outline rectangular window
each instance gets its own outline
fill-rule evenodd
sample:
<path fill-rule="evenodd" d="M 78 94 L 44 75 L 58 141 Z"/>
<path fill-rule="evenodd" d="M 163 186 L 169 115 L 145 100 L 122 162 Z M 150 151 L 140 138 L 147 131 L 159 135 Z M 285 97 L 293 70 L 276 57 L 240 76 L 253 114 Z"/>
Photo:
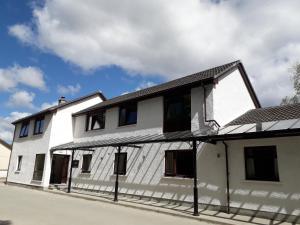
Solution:
<path fill-rule="evenodd" d="M 90 173 L 90 167 L 92 159 L 92 154 L 84 154 L 83 156 L 82 169 L 82 173 Z"/>
<path fill-rule="evenodd" d="M 189 91 L 188 93 L 172 94 L 174 95 L 164 96 L 164 132 L 170 132 L 181 131 L 190 130 L 191 128 L 191 96 Z"/>
<path fill-rule="evenodd" d="M 101 110 L 103 111 L 100 111 L 87 115 L 87 122 L 86 129 L 87 131 L 91 130 L 95 130 L 104 129 L 105 127 L 105 111 Z"/>
<path fill-rule="evenodd" d="M 132 124 L 136 124 L 137 122 L 137 102 L 132 102 L 125 105 L 119 107 L 119 126 L 129 125 Z"/>
<path fill-rule="evenodd" d="M 44 117 L 40 117 L 35 120 L 34 131 L 34 135 L 41 134 L 43 133 L 44 125 Z"/>
<path fill-rule="evenodd" d="M 45 158 L 45 154 L 36 154 L 35 165 L 34 167 L 33 180 L 38 181 L 42 181 L 43 175 L 44 166 Z"/>
<path fill-rule="evenodd" d="M 118 174 L 121 175 L 126 175 L 127 158 L 127 153 L 120 153 L 119 158 L 119 167 Z M 117 174 L 117 161 L 118 153 L 115 153 L 114 170 L 114 174 Z"/>
<path fill-rule="evenodd" d="M 191 178 L 195 177 L 193 175 L 194 173 L 193 154 L 192 150 L 167 150 L 169 151 L 165 151 L 165 176 L 174 176 Z"/>
<path fill-rule="evenodd" d="M 258 146 L 254 147 L 244 147 L 245 163 L 246 179 L 248 180 L 271 181 L 279 181 L 278 164 L 277 159 L 276 146 Z"/>
<path fill-rule="evenodd" d="M 21 126 L 21 131 L 20 129 L 19 137 L 27 137 L 28 136 L 29 126 L 29 121 L 25 121 L 27 122 L 23 122 Z"/>
<path fill-rule="evenodd" d="M 21 171 L 22 161 L 23 156 L 19 155 L 21 156 L 18 156 L 17 169 L 16 171 Z"/>

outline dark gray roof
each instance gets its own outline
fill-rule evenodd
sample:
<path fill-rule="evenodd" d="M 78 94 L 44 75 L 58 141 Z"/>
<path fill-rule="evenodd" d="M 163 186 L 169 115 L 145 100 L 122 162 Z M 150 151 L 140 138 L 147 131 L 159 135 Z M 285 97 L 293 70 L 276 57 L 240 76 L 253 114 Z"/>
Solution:
<path fill-rule="evenodd" d="M 75 115 L 79 115 L 94 110 L 107 107 L 111 107 L 116 105 L 127 101 L 140 99 L 147 98 L 169 91 L 173 89 L 181 87 L 188 86 L 198 83 L 211 80 L 212 81 L 218 77 L 225 74 L 230 71 L 238 67 L 239 66 L 243 71 L 242 75 L 244 75 L 244 79 L 247 86 L 253 97 L 254 102 L 256 103 L 257 107 L 261 107 L 260 106 L 259 102 L 247 77 L 241 62 L 239 60 L 232 62 L 226 64 L 209 69 L 171 81 L 154 86 L 144 89 L 112 98 L 102 102 L 96 105 L 86 109 L 74 114 Z"/>
<path fill-rule="evenodd" d="M 275 121 L 284 120 L 299 119 L 300 117 L 300 103 L 296 103 L 298 104 L 294 104 L 279 106 L 262 108 L 254 109 L 248 111 L 239 117 L 227 124 L 228 126 L 235 125 L 247 124 L 264 122 Z"/>
<path fill-rule="evenodd" d="M 0 144 L 4 145 L 6 147 L 11 150 L 12 146 L 6 142 L 4 140 L 0 139 Z"/>
<path fill-rule="evenodd" d="M 92 93 L 75 99 L 70 101 L 68 101 L 64 103 L 53 106 L 38 112 L 30 115 L 26 117 L 24 117 L 13 122 L 11 123 L 14 124 L 27 120 L 28 120 L 37 116 L 46 114 L 51 113 L 57 110 L 58 109 L 62 108 L 66 106 L 68 106 L 72 104 L 77 103 L 81 101 L 85 100 L 94 96 L 99 96 L 104 102 L 106 99 L 106 98 L 101 92 L 97 91 Z"/>

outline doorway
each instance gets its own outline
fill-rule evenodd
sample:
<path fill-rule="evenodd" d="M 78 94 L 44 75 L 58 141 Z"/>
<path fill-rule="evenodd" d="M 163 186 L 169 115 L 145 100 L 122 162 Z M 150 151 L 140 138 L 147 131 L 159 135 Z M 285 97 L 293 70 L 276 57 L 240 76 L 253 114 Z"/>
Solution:
<path fill-rule="evenodd" d="M 70 156 L 68 155 L 53 154 L 52 161 L 51 174 L 50 179 L 50 183 L 53 184 L 65 184 L 67 183 L 68 171 L 69 160 Z"/>

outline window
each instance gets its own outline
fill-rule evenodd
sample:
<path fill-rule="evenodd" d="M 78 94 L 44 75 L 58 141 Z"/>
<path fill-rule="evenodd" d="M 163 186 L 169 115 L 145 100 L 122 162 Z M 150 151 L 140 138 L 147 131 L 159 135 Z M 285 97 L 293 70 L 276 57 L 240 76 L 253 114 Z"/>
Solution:
<path fill-rule="evenodd" d="M 192 150 L 179 150 L 173 151 L 175 150 L 170 150 L 165 152 L 165 176 L 177 176 L 182 177 L 193 178 L 194 170 L 193 158 L 193 154 Z"/>
<path fill-rule="evenodd" d="M 127 153 L 120 153 L 119 156 L 119 167 L 118 174 L 121 175 L 126 175 L 127 158 Z M 114 170 L 114 174 L 117 174 L 117 159 L 118 153 L 115 153 Z"/>
<path fill-rule="evenodd" d="M 41 118 L 37 118 L 35 121 L 34 130 L 34 135 L 41 134 L 43 133 L 44 123 L 44 117 L 39 117 Z"/>
<path fill-rule="evenodd" d="M 191 128 L 191 101 L 190 92 L 188 93 L 184 93 L 173 95 L 168 96 L 164 96 L 164 132 L 170 132 L 181 131 L 190 130 Z"/>
<path fill-rule="evenodd" d="M 93 130 L 104 129 L 105 127 L 105 111 L 99 111 L 97 112 L 96 112 L 87 116 L 87 121 L 86 130 Z"/>
<path fill-rule="evenodd" d="M 43 176 L 44 165 L 45 159 L 45 154 L 36 154 L 35 165 L 34 167 L 33 180 L 37 181 L 41 181 Z"/>
<path fill-rule="evenodd" d="M 21 156 L 18 156 L 17 169 L 16 171 L 21 171 L 22 161 L 23 156 L 19 155 Z"/>
<path fill-rule="evenodd" d="M 279 181 L 278 166 L 276 148 L 276 146 L 260 146 L 256 147 L 244 147 L 245 161 L 246 179 L 249 180 L 272 181 Z"/>
<path fill-rule="evenodd" d="M 19 137 L 27 137 L 28 136 L 29 126 L 29 121 L 25 121 L 27 122 L 23 122 L 21 128 L 20 132 Z"/>
<path fill-rule="evenodd" d="M 132 124 L 136 124 L 137 122 L 137 102 L 131 102 L 133 103 L 129 103 L 126 105 L 120 106 L 119 109 L 119 126 L 129 125 Z"/>
<path fill-rule="evenodd" d="M 90 166 L 92 158 L 92 154 L 84 154 L 83 156 L 82 169 L 82 173 L 90 173 Z"/>

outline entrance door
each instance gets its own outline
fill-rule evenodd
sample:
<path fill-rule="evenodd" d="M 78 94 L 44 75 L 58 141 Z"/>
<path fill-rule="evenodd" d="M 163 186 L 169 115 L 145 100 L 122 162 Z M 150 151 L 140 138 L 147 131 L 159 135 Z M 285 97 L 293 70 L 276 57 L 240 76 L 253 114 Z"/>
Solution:
<path fill-rule="evenodd" d="M 69 155 L 62 155 L 54 154 L 52 160 L 52 164 L 50 182 L 52 184 L 58 184 L 67 183 L 68 169 L 69 159 Z"/>

